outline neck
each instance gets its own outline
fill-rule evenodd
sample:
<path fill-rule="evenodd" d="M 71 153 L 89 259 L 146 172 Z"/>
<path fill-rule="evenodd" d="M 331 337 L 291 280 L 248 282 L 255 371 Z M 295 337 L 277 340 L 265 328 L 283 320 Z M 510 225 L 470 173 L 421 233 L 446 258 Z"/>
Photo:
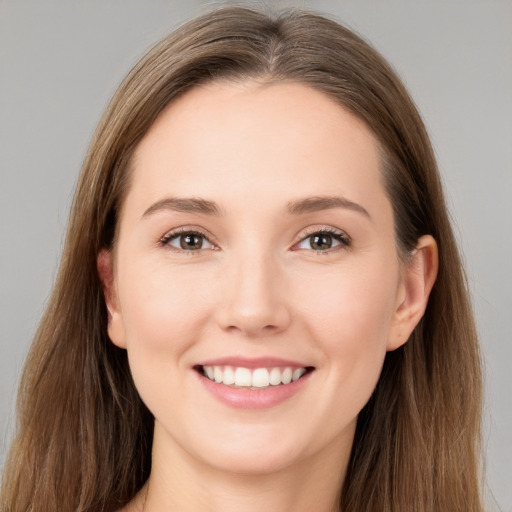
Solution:
<path fill-rule="evenodd" d="M 138 510 L 142 509 L 141 503 L 145 501 L 144 512 L 195 512 L 199 510 L 213 512 L 221 511 L 226 512 L 259 512 L 263 511 L 282 512 L 293 510 L 297 512 L 339 512 L 339 503 L 340 493 L 348 462 L 352 440 L 340 439 L 336 449 L 331 445 L 322 453 L 317 453 L 306 456 L 292 465 L 269 472 L 251 473 L 235 473 L 209 465 L 192 457 L 181 449 L 177 444 L 172 442 L 157 424 L 155 430 L 152 470 L 147 488 L 142 490 L 138 500 Z"/>

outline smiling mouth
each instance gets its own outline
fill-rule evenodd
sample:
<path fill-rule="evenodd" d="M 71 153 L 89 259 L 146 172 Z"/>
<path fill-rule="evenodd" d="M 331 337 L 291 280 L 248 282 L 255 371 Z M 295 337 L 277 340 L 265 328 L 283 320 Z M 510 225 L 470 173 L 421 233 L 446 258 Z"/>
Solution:
<path fill-rule="evenodd" d="M 287 367 L 255 368 L 251 369 L 242 367 L 227 366 L 229 365 L 217 366 L 198 365 L 193 368 L 204 377 L 214 382 L 235 388 L 254 389 L 259 389 L 286 385 L 295 382 L 314 370 L 314 367 L 301 367 L 297 368 Z"/>

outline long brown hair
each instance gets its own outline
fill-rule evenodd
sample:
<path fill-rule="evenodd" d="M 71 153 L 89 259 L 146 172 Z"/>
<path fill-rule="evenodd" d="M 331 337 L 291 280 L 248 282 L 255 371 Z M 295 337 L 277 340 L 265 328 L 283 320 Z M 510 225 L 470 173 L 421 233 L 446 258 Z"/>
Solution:
<path fill-rule="evenodd" d="M 62 512 L 113 511 L 131 500 L 147 479 L 150 471 L 153 420 L 134 387 L 125 353 L 108 340 L 106 309 L 96 265 L 98 252 L 114 244 L 117 216 L 129 183 L 130 156 L 165 105 L 196 85 L 215 80 L 261 80 L 267 83 L 287 81 L 304 84 L 323 92 L 366 122 L 382 147 L 383 179 L 394 209 L 396 240 L 399 254 L 406 257 L 421 235 L 432 234 L 439 246 L 439 272 L 424 317 L 404 347 L 387 354 L 380 379 L 371 399 L 359 415 L 354 444 L 339 508 L 347 512 L 481 511 L 479 460 L 481 373 L 477 339 L 464 274 L 449 220 L 431 144 L 415 106 L 394 71 L 367 43 L 341 25 L 308 11 L 292 10 L 273 16 L 242 7 L 226 7 L 195 18 L 161 41 L 141 60 L 122 83 L 102 119 L 85 160 L 73 204 L 61 265 L 52 295 L 27 360 L 20 387 L 18 429 L 4 471 L 0 507 L 3 512 L 58 510 Z"/>

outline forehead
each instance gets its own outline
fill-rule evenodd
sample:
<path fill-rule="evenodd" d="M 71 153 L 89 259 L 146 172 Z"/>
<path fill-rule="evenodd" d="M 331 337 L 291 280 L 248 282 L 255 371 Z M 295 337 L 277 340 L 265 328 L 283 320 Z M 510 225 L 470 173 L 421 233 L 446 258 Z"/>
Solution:
<path fill-rule="evenodd" d="M 380 156 L 375 137 L 362 121 L 321 92 L 303 85 L 290 83 L 263 86 L 257 83 L 237 84 L 215 82 L 191 90 L 172 103 L 162 112 L 139 145 L 134 155 L 132 183 L 129 195 L 153 200 L 166 194 L 185 196 L 199 196 L 227 202 L 238 200 L 239 205 L 247 205 L 264 198 L 269 206 L 272 199 L 281 200 L 305 196 L 341 194 L 359 202 L 363 201 L 378 206 L 385 195 L 381 185 Z"/>

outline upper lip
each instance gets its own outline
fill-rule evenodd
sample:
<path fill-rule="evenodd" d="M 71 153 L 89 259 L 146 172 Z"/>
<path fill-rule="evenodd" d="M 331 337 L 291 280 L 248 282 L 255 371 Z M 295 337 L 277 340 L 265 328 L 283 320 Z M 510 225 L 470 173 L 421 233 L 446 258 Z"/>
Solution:
<path fill-rule="evenodd" d="M 303 368 L 311 368 L 311 365 L 304 364 L 296 361 L 273 357 L 268 357 L 248 358 L 237 356 L 227 356 L 229 357 L 224 357 L 206 360 L 199 362 L 194 366 L 226 366 L 241 367 L 250 369 L 280 367 Z"/>

